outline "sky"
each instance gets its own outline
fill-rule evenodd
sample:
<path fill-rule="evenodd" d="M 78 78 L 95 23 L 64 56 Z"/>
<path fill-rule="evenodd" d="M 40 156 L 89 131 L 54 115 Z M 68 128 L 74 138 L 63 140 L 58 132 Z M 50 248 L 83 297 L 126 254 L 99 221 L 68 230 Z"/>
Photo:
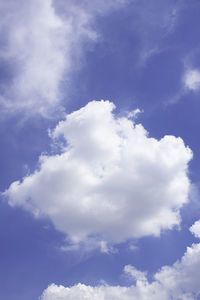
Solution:
<path fill-rule="evenodd" d="M 199 40 L 200 14 L 200 2 L 196 0 L 92 0 L 0 0 L 0 166 L 0 299 L 9 300 L 147 300 L 187 300 L 200 299 L 200 141 L 199 137 L 200 119 L 200 44 Z"/>

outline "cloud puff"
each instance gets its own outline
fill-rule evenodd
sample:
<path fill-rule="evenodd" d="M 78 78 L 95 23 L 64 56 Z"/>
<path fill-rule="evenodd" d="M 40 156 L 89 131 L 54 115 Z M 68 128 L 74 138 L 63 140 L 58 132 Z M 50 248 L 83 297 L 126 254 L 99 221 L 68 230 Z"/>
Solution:
<path fill-rule="evenodd" d="M 190 228 L 190 230 L 194 235 L 195 237 L 200 238 L 200 220 L 196 221 Z"/>
<path fill-rule="evenodd" d="M 84 299 L 89 300 L 108 300 L 113 299 L 118 300 L 144 300 L 148 299 L 157 300 L 173 300 L 171 299 L 192 300 L 196 299 L 200 293 L 200 244 L 194 244 L 190 247 L 188 247 L 186 252 L 180 261 L 175 262 L 172 266 L 164 266 L 154 276 L 154 280 L 150 283 L 147 279 L 146 272 L 142 272 L 130 265 L 125 266 L 124 271 L 131 278 L 135 281 L 135 284 L 128 287 L 103 285 L 93 287 L 82 284 L 78 284 L 71 287 L 58 286 L 54 284 L 50 285 L 43 293 L 40 300 L 66 300 L 80 300 Z"/>
<path fill-rule="evenodd" d="M 200 89 L 200 71 L 196 69 L 188 69 L 186 73 L 184 78 L 184 82 L 185 86 L 187 89 L 195 91 L 196 90 Z"/>
<path fill-rule="evenodd" d="M 130 238 L 138 238 L 143 236 L 152 235 L 158 236 L 163 229 L 169 229 L 180 223 L 179 209 L 188 201 L 189 181 L 187 174 L 188 163 L 192 157 L 192 153 L 190 149 L 184 146 L 182 139 L 171 136 L 166 136 L 160 140 L 148 137 L 148 133 L 141 124 L 136 124 L 126 117 L 118 118 L 113 115 L 114 104 L 108 101 L 93 101 L 79 110 L 67 115 L 64 121 L 59 122 L 51 134 L 54 143 L 60 142 L 62 146 L 62 153 L 55 155 L 41 155 L 39 169 L 21 181 L 13 182 L 4 194 L 8 197 L 9 204 L 13 206 L 17 205 L 29 210 L 39 216 L 46 215 L 52 220 L 56 228 L 66 233 L 73 243 L 84 242 L 89 238 L 112 243 L 118 243 Z"/>

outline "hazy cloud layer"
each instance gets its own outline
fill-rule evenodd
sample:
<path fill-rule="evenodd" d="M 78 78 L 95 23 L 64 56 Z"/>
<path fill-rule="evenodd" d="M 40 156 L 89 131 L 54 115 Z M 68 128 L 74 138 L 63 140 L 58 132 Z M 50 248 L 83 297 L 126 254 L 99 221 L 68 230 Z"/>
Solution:
<path fill-rule="evenodd" d="M 123 241 L 129 238 L 151 235 L 159 235 L 162 229 L 169 229 L 180 223 L 179 208 L 188 201 L 189 181 L 187 174 L 188 163 L 192 156 L 191 150 L 185 147 L 182 139 L 171 136 L 166 136 L 160 141 L 150 137 L 141 124 L 137 125 L 126 117 L 116 118 L 112 112 L 114 105 L 108 101 L 93 101 L 86 106 L 66 116 L 65 120 L 60 122 L 51 134 L 54 143 L 59 143 L 59 137 L 63 138 L 66 144 L 60 141 L 63 153 L 55 155 L 40 155 L 40 168 L 20 181 L 13 182 L 5 193 L 11 206 L 19 205 L 39 216 L 46 215 L 50 217 L 56 228 L 66 233 L 74 243 L 85 241 L 89 238 L 115 243 Z"/>

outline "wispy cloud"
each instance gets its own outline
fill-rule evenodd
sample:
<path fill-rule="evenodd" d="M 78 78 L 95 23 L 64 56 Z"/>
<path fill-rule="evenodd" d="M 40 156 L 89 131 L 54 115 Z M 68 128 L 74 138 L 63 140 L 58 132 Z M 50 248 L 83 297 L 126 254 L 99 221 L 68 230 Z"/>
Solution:
<path fill-rule="evenodd" d="M 190 90 L 195 91 L 200 89 L 200 70 L 196 69 L 190 69 L 186 71 L 184 78 L 184 83 L 186 88 Z"/>
<path fill-rule="evenodd" d="M 80 58 L 84 43 L 97 41 L 97 34 L 92 28 L 92 23 L 97 14 L 102 14 L 106 13 L 114 7 L 116 8 L 125 3 L 125 1 L 110 1 L 110 5 L 105 2 L 100 3 L 96 1 L 87 9 L 87 1 L 85 1 L 85 6 L 75 2 L 67 1 L 67 6 L 65 2 L 65 10 L 61 11 L 56 2 L 49 0 L 42 1 L 38 0 L 18 1 L 9 0 L 5 2 L 1 1 L 0 24 L 0 35 L 2 42 L 0 49 L 0 63 L 2 73 L 7 73 L 7 80 L 0 81 L 0 102 L 1 108 L 8 112 L 15 112 L 22 110 L 28 114 L 38 113 L 44 116 L 48 116 L 53 112 L 61 110 L 61 101 L 63 98 L 67 99 L 67 89 L 69 87 L 70 73 L 81 64 Z M 65 95 L 62 94 L 61 88 L 64 84 L 65 88 Z"/>

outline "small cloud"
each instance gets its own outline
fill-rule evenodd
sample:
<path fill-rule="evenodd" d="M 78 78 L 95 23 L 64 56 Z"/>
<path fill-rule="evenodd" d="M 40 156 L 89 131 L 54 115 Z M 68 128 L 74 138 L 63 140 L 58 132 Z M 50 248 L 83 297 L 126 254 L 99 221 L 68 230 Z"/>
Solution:
<path fill-rule="evenodd" d="M 184 83 L 186 88 L 190 90 L 196 91 L 196 90 L 200 89 L 200 71 L 196 69 L 191 69 L 187 71 L 184 78 Z"/>
<path fill-rule="evenodd" d="M 137 118 L 138 114 L 143 113 L 143 110 L 141 110 L 138 108 L 134 110 L 129 112 L 127 117 L 129 118 L 127 119 Z"/>
<path fill-rule="evenodd" d="M 200 220 L 199 220 L 195 222 L 190 228 L 191 233 L 192 233 L 195 237 L 200 238 Z"/>
<path fill-rule="evenodd" d="M 101 253 L 109 254 L 118 252 L 117 249 L 114 248 L 108 245 L 109 244 L 105 241 L 101 241 L 100 244 L 100 249 Z"/>
<path fill-rule="evenodd" d="M 137 281 L 141 281 L 143 282 L 147 281 L 146 275 L 148 274 L 146 273 L 136 269 L 134 266 L 130 265 L 126 265 L 124 268 L 124 270 L 125 274 L 129 275 L 132 278 Z"/>

